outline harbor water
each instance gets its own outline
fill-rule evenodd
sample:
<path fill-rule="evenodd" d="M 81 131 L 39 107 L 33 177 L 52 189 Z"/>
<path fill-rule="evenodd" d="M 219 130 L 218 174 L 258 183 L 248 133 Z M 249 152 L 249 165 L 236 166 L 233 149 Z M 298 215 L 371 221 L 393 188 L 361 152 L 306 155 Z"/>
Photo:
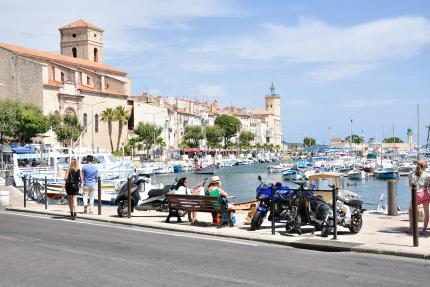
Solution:
<path fill-rule="evenodd" d="M 236 197 L 230 201 L 237 202 L 255 200 L 256 189 L 259 184 L 258 179 L 258 175 L 262 176 L 264 182 L 280 182 L 293 188 L 298 187 L 290 181 L 283 180 L 281 173 L 267 173 L 267 164 L 253 164 L 251 165 L 245 165 L 221 168 L 215 171 L 216 175 L 219 176 L 222 182 L 222 188 L 230 194 Z M 344 189 L 357 193 L 362 196 L 364 203 L 364 207 L 368 210 L 376 209 L 382 193 L 386 202 L 387 185 L 387 181 L 370 177 L 368 179 L 362 180 L 352 180 L 348 182 L 347 178 L 344 179 Z M 189 181 L 189 188 L 200 182 L 205 178 L 208 178 L 207 184 L 210 180 L 211 175 L 204 175 L 194 174 L 190 172 L 183 172 L 181 173 L 174 173 L 162 175 L 155 175 L 155 181 L 164 184 L 174 184 L 175 178 L 186 177 Z M 400 177 L 397 183 L 397 193 L 398 203 L 402 211 L 407 209 L 410 201 L 411 195 L 407 177 Z"/>

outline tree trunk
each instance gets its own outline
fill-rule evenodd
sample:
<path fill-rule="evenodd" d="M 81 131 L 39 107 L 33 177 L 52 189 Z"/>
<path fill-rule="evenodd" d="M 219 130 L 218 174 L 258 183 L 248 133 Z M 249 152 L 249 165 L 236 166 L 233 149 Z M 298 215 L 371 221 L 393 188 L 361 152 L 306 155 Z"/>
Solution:
<path fill-rule="evenodd" d="M 111 152 L 115 151 L 113 149 L 112 134 L 112 122 L 110 121 L 108 121 L 108 130 L 110 142 L 111 148 Z"/>
<path fill-rule="evenodd" d="M 118 127 L 118 132 L 117 145 L 116 150 L 119 150 L 120 141 L 122 133 L 123 125 L 119 120 Z"/>

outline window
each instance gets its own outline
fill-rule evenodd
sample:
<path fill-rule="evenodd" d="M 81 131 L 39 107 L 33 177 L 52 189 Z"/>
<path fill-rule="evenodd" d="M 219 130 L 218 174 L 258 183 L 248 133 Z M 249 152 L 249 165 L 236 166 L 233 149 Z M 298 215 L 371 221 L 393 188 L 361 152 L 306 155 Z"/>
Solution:
<path fill-rule="evenodd" d="M 91 82 L 89 81 L 91 80 L 89 76 L 87 76 L 87 85 L 90 85 Z"/>
<path fill-rule="evenodd" d="M 106 83 L 105 88 L 107 91 L 109 89 L 109 85 L 110 84 Z"/>
<path fill-rule="evenodd" d="M 55 81 L 55 67 L 52 67 L 52 80 Z"/>
<path fill-rule="evenodd" d="M 94 129 L 97 134 L 99 131 L 99 117 L 97 113 L 94 118 Z"/>
<path fill-rule="evenodd" d="M 77 49 L 78 48 L 74 47 L 72 49 L 72 56 L 75 58 L 77 58 Z"/>
<path fill-rule="evenodd" d="M 63 82 L 64 84 L 65 78 L 64 74 L 62 71 L 61 74 L 61 82 Z"/>
<path fill-rule="evenodd" d="M 78 36 L 74 33 L 73 35 L 72 33 L 72 37 L 75 38 Z"/>
<path fill-rule="evenodd" d="M 94 38 L 98 37 L 97 36 L 97 34 L 94 34 Z"/>
<path fill-rule="evenodd" d="M 83 126 L 86 127 L 87 125 L 87 115 L 85 112 L 83 115 Z"/>
<path fill-rule="evenodd" d="M 94 62 L 97 62 L 98 60 L 98 49 L 96 48 L 94 48 Z"/>

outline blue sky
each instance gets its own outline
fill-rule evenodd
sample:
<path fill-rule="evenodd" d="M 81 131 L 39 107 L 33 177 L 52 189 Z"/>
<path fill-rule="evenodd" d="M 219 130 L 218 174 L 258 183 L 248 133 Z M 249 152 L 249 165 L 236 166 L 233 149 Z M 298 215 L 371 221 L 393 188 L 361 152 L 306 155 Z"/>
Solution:
<path fill-rule="evenodd" d="M 407 128 L 417 129 L 417 105 L 420 104 L 420 142 L 424 144 L 427 134 L 425 126 L 430 120 L 430 1 L 254 1 L 198 0 L 86 1 L 74 0 L 67 8 L 59 6 L 57 1 L 0 1 L 0 41 L 59 53 L 59 27 L 81 18 L 105 29 L 105 62 L 127 71 L 132 79 L 134 95 L 146 90 L 163 96 L 196 97 L 202 100 L 218 99 L 223 105 L 254 108 L 262 107 L 272 81 L 282 98 L 284 141 L 301 142 L 304 136 L 314 136 L 319 143 L 327 142 L 329 137 L 348 135 L 351 118 L 353 133 L 380 139 L 394 134 L 405 139 Z"/>

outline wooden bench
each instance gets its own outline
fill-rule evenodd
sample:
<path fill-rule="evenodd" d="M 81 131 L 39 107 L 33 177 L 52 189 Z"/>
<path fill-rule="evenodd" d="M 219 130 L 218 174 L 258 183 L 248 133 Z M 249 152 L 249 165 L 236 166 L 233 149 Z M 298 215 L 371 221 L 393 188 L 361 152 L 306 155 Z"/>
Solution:
<path fill-rule="evenodd" d="M 221 197 L 206 196 L 194 195 L 186 195 L 166 194 L 169 204 L 169 214 L 165 221 L 169 224 L 171 216 L 177 216 L 177 222 L 183 222 L 178 214 L 178 210 L 192 211 L 199 212 L 215 212 L 221 214 L 221 219 L 218 227 L 222 227 L 224 215 L 227 213 L 229 218 L 228 225 L 232 228 L 234 225 L 231 219 L 232 217 L 231 213 L 236 211 L 227 207 L 222 201 Z"/>

